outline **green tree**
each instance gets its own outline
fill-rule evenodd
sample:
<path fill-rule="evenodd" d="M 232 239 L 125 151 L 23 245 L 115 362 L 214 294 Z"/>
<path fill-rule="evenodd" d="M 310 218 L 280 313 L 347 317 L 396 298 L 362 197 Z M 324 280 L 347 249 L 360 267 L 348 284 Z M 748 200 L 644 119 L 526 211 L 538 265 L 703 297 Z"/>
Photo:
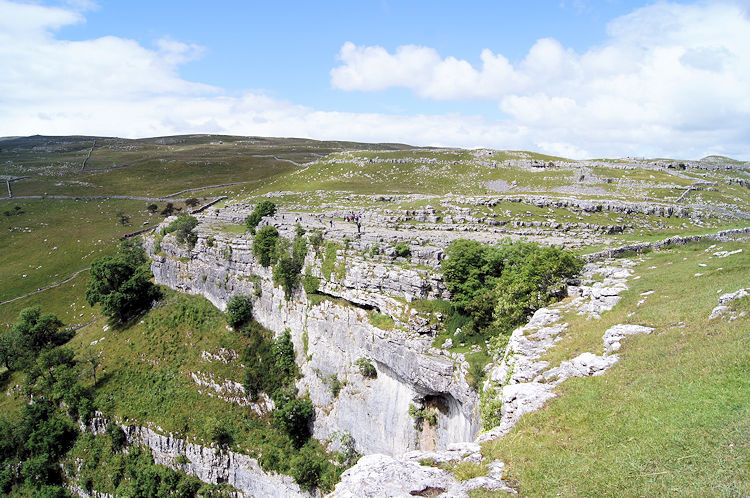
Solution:
<path fill-rule="evenodd" d="M 273 416 L 275 422 L 289 437 L 296 448 L 301 448 L 310 436 L 310 423 L 314 413 L 314 409 L 310 400 L 297 398 L 297 392 L 296 388 L 292 387 L 287 389 L 281 389 L 274 393 L 273 397 L 275 405 Z"/>
<path fill-rule="evenodd" d="M 535 311 L 565 296 L 565 281 L 579 273 L 583 266 L 583 261 L 571 253 L 558 248 L 537 246 L 535 247 L 521 247 L 520 254 L 514 254 L 508 259 L 513 262 L 506 269 L 497 281 L 494 290 L 497 300 L 494 312 L 496 326 L 507 332 L 518 326 Z"/>
<path fill-rule="evenodd" d="M 255 207 L 253 211 L 246 219 L 246 224 L 249 231 L 254 234 L 257 226 L 264 216 L 273 216 L 276 211 L 276 206 L 272 201 L 266 200 L 261 200 Z"/>
<path fill-rule="evenodd" d="M 59 330 L 63 324 L 54 314 L 46 313 L 42 314 L 40 306 L 36 305 L 22 310 L 11 332 L 11 340 L 17 341 L 16 347 L 26 349 L 33 353 L 37 353 L 49 345 L 59 342 Z"/>
<path fill-rule="evenodd" d="M 196 198 L 192 197 L 185 200 L 185 204 L 189 207 L 194 207 L 198 205 L 199 204 L 199 200 Z"/>
<path fill-rule="evenodd" d="M 253 242 L 253 253 L 258 259 L 262 266 L 267 267 L 273 263 L 276 255 L 276 247 L 279 237 L 278 230 L 272 226 L 265 226 L 258 230 L 258 231 Z"/>
<path fill-rule="evenodd" d="M 252 301 L 250 297 L 243 295 L 234 295 L 229 300 L 227 304 L 226 314 L 229 325 L 236 329 L 238 329 L 251 321 L 252 317 Z"/>
<path fill-rule="evenodd" d="M 169 202 L 165 205 L 165 207 L 161 212 L 161 214 L 165 216 L 169 216 L 173 214 L 175 210 L 173 203 Z"/>
<path fill-rule="evenodd" d="M 174 232 L 177 242 L 181 244 L 186 242 L 191 249 L 192 249 L 197 241 L 197 235 L 192 231 L 198 224 L 198 220 L 193 216 L 186 214 L 180 214 L 176 220 L 172 222 L 164 229 L 164 233 L 166 234 Z"/>
<path fill-rule="evenodd" d="M 105 256 L 95 259 L 92 263 L 86 291 L 87 302 L 91 305 L 100 303 L 103 313 L 115 321 L 123 323 L 148 307 L 160 294 L 157 287 L 150 281 L 151 273 L 145 258 L 145 254 L 141 248 L 132 242 L 121 245 L 116 256 Z"/>
<path fill-rule="evenodd" d="M 272 352 L 276 366 L 285 379 L 291 380 L 297 375 L 297 367 L 295 361 L 295 354 L 290 332 L 290 328 L 285 328 L 284 332 L 277 338 L 273 341 Z"/>
<path fill-rule="evenodd" d="M 151 213 L 156 213 L 156 212 L 158 209 L 158 205 L 153 203 L 152 203 L 147 206 L 147 210 Z"/>

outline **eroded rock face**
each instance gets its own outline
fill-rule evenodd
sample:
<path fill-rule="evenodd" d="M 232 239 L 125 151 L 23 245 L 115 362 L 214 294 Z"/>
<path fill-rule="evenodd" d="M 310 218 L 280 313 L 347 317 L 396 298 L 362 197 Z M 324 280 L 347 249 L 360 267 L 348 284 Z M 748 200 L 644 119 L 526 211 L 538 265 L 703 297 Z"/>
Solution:
<path fill-rule="evenodd" d="M 150 448 L 155 464 L 161 464 L 197 477 L 202 481 L 215 484 L 226 482 L 241 491 L 245 496 L 264 497 L 295 497 L 316 496 L 300 489 L 291 476 L 267 473 L 262 470 L 257 460 L 248 456 L 230 451 L 200 445 L 169 435 L 163 435 L 149 428 L 135 425 L 120 424 L 129 445 L 140 444 Z M 100 417 L 94 417 L 87 429 L 96 434 L 104 433 L 108 421 Z M 187 459 L 187 463 L 176 463 L 179 455 Z"/>
<path fill-rule="evenodd" d="M 426 446 L 444 448 L 450 443 L 471 440 L 479 430 L 477 395 L 464 380 L 467 365 L 450 354 L 432 346 L 433 337 L 427 319 L 413 314 L 405 302 L 412 299 L 443 297 L 447 291 L 439 277 L 428 271 L 389 266 L 340 253 L 335 264 L 345 271 L 322 275 L 321 262 L 311 249 L 305 263 L 321 280 L 320 291 L 336 299 L 325 299 L 314 307 L 300 288 L 287 300 L 282 289 L 274 286 L 271 270 L 260 265 L 252 254 L 250 241 L 244 236 L 234 238 L 213 234 L 209 245 L 208 234 L 199 231 L 199 240 L 192 252 L 177 245 L 172 235 L 165 236 L 161 243 L 162 255 L 153 255 L 153 241 L 146 245 L 153 257 L 152 269 L 156 282 L 184 292 L 203 295 L 222 310 L 234 294 L 250 295 L 253 300 L 253 317 L 276 334 L 289 328 L 303 375 L 297 384 L 302 392 L 308 392 L 315 407 L 314 436 L 326 440 L 342 430 L 354 436 L 357 450 L 363 453 L 379 452 L 392 455 Z M 427 401 L 438 407 L 437 424 L 428 442 L 414 426 L 414 420 L 408 415 L 410 403 L 419 405 Z M 372 309 L 394 318 L 395 327 L 384 331 L 369 322 Z M 377 371 L 377 378 L 364 378 L 355 363 L 360 358 L 370 359 Z M 343 387 L 335 398 L 329 384 L 334 375 Z"/>
<path fill-rule="evenodd" d="M 418 464 L 419 460 L 430 459 L 435 463 L 444 462 L 477 461 L 482 458 L 478 453 L 456 448 L 444 452 L 428 453 L 417 452 L 397 458 L 379 454 L 368 455 L 360 459 L 356 465 L 345 472 L 330 498 L 369 497 L 398 497 L 421 496 L 467 497 L 470 490 L 480 489 L 513 492 L 502 480 L 503 463 L 496 461 L 488 464 L 488 475 L 474 478 L 464 481 L 458 481 L 451 473 L 440 468 Z"/>

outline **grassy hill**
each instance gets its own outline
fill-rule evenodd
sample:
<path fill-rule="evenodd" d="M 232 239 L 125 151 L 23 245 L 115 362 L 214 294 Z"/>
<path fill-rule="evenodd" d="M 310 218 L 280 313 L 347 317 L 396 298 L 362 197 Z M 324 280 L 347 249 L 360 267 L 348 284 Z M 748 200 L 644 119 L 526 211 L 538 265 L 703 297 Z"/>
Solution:
<path fill-rule="evenodd" d="M 280 210 L 311 213 L 369 212 L 406 221 L 386 221 L 393 233 L 421 239 L 434 228 L 407 213 L 432 207 L 443 220 L 469 210 L 471 221 L 457 222 L 450 230 L 486 233 L 488 239 L 562 236 L 578 240 L 578 254 L 627 243 L 659 240 L 672 235 L 699 234 L 750 225 L 750 188 L 735 180 L 750 181 L 750 165 L 717 156 L 694 161 L 608 159 L 582 162 L 527 152 L 420 148 L 399 144 L 366 144 L 275 138 L 194 135 L 130 140 L 107 137 L 14 137 L 0 140 L 0 179 L 8 181 L 13 197 L 0 200 L 0 334 L 7 333 L 23 309 L 36 304 L 59 317 L 66 326 L 81 326 L 69 343 L 81 365 L 98 357 L 99 378 L 82 374 L 80 381 L 104 415 L 162 429 L 203 444 L 215 443 L 211 430 L 217 419 L 226 420 L 232 449 L 254 456 L 277 455 L 269 467 L 291 473 L 294 449 L 288 438 L 272 422 L 271 417 L 222 398 L 194 379 L 243 382 L 242 354 L 254 346 L 249 336 L 228 330 L 225 317 L 204 298 L 182 295 L 166 289 L 160 305 L 126 326 L 117 328 L 84 299 L 89 267 L 96 257 L 113 254 L 121 236 L 161 222 L 167 201 L 186 212 L 185 197 L 229 197 L 220 206 L 254 203 L 270 194 Z M 620 304 L 597 321 L 571 316 L 567 334 L 545 358 L 555 363 L 586 351 L 600 352 L 602 331 L 612 323 L 647 322 L 656 328 L 654 335 L 627 339 L 619 362 L 605 377 L 569 380 L 557 388 L 560 396 L 537 413 L 526 416 L 509 436 L 482 449 L 487 457 L 501 458 L 523 495 L 575 495 L 750 494 L 750 353 L 750 300 L 733 302 L 738 319 L 707 320 L 719 294 L 750 286 L 750 249 L 746 241 L 721 244 L 724 250 L 744 250 L 728 259 L 709 258 L 708 244 L 694 244 L 640 256 L 636 279 Z M 632 203 L 684 207 L 697 215 L 683 217 L 533 204 L 529 198 Z M 26 404 L 22 391 L 25 375 L 0 369 L 0 414 L 19 420 Z M 96 465 L 83 474 L 101 491 L 115 493 L 118 489 Z M 66 466 L 105 447 L 101 439 L 77 443 Z M 325 487 L 331 487 L 344 467 L 332 455 L 324 469 Z M 139 196 L 148 200 L 105 199 L 87 200 L 44 198 L 50 196 Z M 323 447 L 313 442 L 310 451 L 325 461 Z M 235 352 L 232 361 L 217 360 L 227 351 Z M 642 306 L 638 303 L 646 291 L 655 291 Z M 255 329 L 269 341 L 270 332 Z"/>

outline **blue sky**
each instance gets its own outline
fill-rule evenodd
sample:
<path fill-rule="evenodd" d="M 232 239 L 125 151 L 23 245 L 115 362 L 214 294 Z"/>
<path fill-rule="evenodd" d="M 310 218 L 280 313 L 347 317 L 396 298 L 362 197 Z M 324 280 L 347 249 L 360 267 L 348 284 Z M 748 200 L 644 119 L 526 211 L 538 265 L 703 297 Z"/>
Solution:
<path fill-rule="evenodd" d="M 24 2 L 0 0 L 0 64 L 8 70 L 0 74 L 0 135 L 85 133 L 134 137 L 195 132 L 293 136 L 370 141 L 398 141 L 410 144 L 529 149 L 573 157 L 664 156 L 695 158 L 716 152 L 750 160 L 750 35 L 749 2 L 528 1 L 450 2 L 446 1 L 226 2 L 167 1 L 153 2 Z"/>

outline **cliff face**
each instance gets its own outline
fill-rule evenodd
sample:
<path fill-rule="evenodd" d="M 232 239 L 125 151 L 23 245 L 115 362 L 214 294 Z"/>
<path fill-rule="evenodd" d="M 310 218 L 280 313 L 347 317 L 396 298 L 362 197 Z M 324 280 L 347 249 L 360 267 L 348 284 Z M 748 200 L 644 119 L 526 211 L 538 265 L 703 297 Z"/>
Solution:
<path fill-rule="evenodd" d="M 226 482 L 242 492 L 246 496 L 287 497 L 295 496 L 306 497 L 318 495 L 305 492 L 288 476 L 264 472 L 256 459 L 234 452 L 195 444 L 173 436 L 160 434 L 147 427 L 120 424 L 129 444 L 141 444 L 149 448 L 156 464 L 161 464 L 197 477 L 202 481 L 216 484 Z M 95 434 L 103 434 L 109 421 L 99 416 L 92 419 L 89 425 L 84 428 Z M 183 463 L 178 462 L 179 456 L 184 457 Z"/>
<path fill-rule="evenodd" d="M 431 346 L 433 339 L 429 320 L 412 311 L 407 302 L 417 298 L 446 297 L 447 292 L 439 276 L 428 270 L 409 269 L 339 252 L 336 264 L 340 270 L 326 278 L 320 271 L 321 259 L 310 249 L 305 264 L 321 279 L 320 290 L 326 297 L 313 306 L 301 288 L 287 301 L 281 287 L 274 287 L 271 270 L 260 265 L 251 252 L 251 241 L 245 237 L 199 231 L 199 239 L 193 251 L 176 245 L 173 236 L 167 234 L 161 242 L 161 252 L 154 255 L 154 239 L 147 241 L 147 247 L 153 258 L 152 269 L 157 282 L 184 292 L 202 295 L 223 310 L 229 298 L 237 293 L 252 296 L 254 319 L 277 334 L 289 327 L 303 376 L 297 383 L 301 392 L 308 392 L 315 407 L 314 436 L 322 440 L 335 437 L 336 433 L 347 432 L 355 439 L 357 450 L 363 453 L 399 454 L 409 450 L 444 448 L 451 443 L 472 440 L 479 430 L 477 394 L 467 385 L 465 375 L 468 365 L 460 355 L 450 355 Z M 411 405 L 436 407 L 438 414 L 436 426 L 418 431 L 408 409 Z M 394 327 L 384 331 L 369 322 L 372 310 L 394 318 Z M 367 358 L 377 369 L 377 377 L 363 378 L 355 361 Z M 329 387 L 333 375 L 343 386 L 336 397 Z"/>

